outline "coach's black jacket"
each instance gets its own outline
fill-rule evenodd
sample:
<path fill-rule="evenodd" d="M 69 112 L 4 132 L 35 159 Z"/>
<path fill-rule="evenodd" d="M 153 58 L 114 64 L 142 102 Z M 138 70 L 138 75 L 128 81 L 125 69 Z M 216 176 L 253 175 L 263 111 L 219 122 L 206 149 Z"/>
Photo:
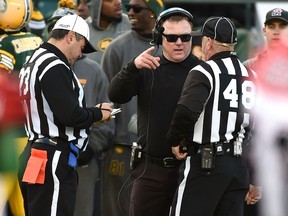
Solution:
<path fill-rule="evenodd" d="M 178 63 L 171 62 L 162 56 L 160 60 L 160 67 L 154 70 L 146 69 L 138 70 L 133 61 L 131 62 L 118 73 L 111 81 L 108 90 L 109 99 L 113 102 L 123 104 L 131 100 L 133 96 L 138 96 L 137 108 L 138 120 L 138 143 L 143 147 L 147 154 L 156 157 L 163 157 L 172 156 L 171 148 L 167 143 L 166 135 L 170 125 L 172 117 L 182 90 L 183 85 L 190 70 L 201 62 L 198 58 L 191 54 L 182 62 Z"/>

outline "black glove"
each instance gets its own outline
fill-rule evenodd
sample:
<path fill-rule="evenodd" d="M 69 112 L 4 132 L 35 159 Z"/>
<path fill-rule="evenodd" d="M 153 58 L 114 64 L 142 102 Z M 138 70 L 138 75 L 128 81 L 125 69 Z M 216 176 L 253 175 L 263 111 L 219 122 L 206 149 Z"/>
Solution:
<path fill-rule="evenodd" d="M 93 149 L 89 146 L 89 143 L 85 151 L 81 152 L 78 158 L 77 159 L 78 166 L 84 166 L 89 164 L 89 163 L 93 158 L 95 153 Z"/>

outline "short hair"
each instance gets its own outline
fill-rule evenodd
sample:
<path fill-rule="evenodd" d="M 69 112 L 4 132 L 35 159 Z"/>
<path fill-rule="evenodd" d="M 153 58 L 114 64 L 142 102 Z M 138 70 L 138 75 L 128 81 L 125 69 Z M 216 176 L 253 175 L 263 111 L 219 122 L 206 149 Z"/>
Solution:
<path fill-rule="evenodd" d="M 162 22 L 161 24 L 160 22 L 160 26 L 163 26 L 163 24 L 165 21 L 179 22 L 183 20 L 187 20 L 189 23 L 191 27 L 192 30 L 193 28 L 193 24 L 189 18 L 185 16 L 179 15 L 174 15 L 176 16 L 172 16 L 163 21 Z"/>
<path fill-rule="evenodd" d="M 53 38 L 57 40 L 60 40 L 64 38 L 69 32 L 69 30 L 59 29 L 55 29 L 51 31 L 49 35 L 49 38 Z M 82 39 L 85 39 L 83 35 L 82 37 L 82 35 L 75 32 L 76 40 L 78 41 Z"/>
<path fill-rule="evenodd" d="M 69 32 L 69 30 L 59 29 L 54 29 L 56 30 L 52 30 L 49 34 L 49 38 L 53 38 L 57 40 L 60 40 L 64 38 Z"/>

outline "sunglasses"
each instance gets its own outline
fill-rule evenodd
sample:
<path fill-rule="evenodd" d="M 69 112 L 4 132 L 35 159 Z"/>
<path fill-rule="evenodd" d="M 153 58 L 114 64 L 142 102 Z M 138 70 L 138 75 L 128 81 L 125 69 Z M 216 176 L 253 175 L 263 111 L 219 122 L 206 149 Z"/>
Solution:
<path fill-rule="evenodd" d="M 179 39 L 177 38 L 180 38 L 182 42 L 186 42 L 190 41 L 190 40 L 192 36 L 191 34 L 183 34 L 179 35 L 173 34 L 163 34 L 165 33 L 161 34 L 166 38 L 168 42 L 175 42 Z"/>
<path fill-rule="evenodd" d="M 128 13 L 132 8 L 134 12 L 134 13 L 138 13 L 145 9 L 149 10 L 149 8 L 146 8 L 139 5 L 125 5 L 125 8 Z"/>

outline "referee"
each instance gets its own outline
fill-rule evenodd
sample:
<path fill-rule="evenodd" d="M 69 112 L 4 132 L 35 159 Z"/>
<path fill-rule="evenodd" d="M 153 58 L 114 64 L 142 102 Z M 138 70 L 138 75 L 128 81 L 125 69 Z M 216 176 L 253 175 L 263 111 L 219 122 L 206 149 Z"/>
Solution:
<path fill-rule="evenodd" d="M 254 76 L 253 72 L 242 65 L 234 52 L 234 47 L 237 42 L 237 31 L 232 21 L 225 17 L 209 17 L 202 27 L 202 50 L 206 61 L 191 70 L 185 82 L 168 134 L 168 142 L 172 147 L 172 151 L 178 159 L 186 159 L 181 168 L 178 190 L 175 195 L 172 208 L 171 216 L 212 216 L 216 215 L 227 216 L 242 216 L 245 197 L 248 191 L 249 183 L 248 167 L 242 156 L 242 143 L 245 138 L 250 121 L 250 111 L 254 104 L 255 86 L 253 80 Z"/>
<path fill-rule="evenodd" d="M 28 143 L 20 157 L 19 178 L 22 193 L 24 200 L 24 204 L 26 216 L 72 216 L 74 209 L 77 185 L 77 176 L 76 169 L 79 152 L 85 150 L 87 143 L 87 139 L 90 126 L 97 121 L 105 121 L 111 119 L 111 112 L 112 108 L 110 103 L 99 104 L 95 107 L 86 108 L 83 90 L 80 83 L 71 69 L 70 65 L 85 53 L 96 51 L 89 42 L 89 28 L 86 22 L 80 17 L 76 15 L 67 15 L 58 20 L 50 34 L 49 42 L 44 42 L 31 56 L 20 71 L 20 93 L 26 117 L 26 121 L 25 126 L 28 137 Z"/>

